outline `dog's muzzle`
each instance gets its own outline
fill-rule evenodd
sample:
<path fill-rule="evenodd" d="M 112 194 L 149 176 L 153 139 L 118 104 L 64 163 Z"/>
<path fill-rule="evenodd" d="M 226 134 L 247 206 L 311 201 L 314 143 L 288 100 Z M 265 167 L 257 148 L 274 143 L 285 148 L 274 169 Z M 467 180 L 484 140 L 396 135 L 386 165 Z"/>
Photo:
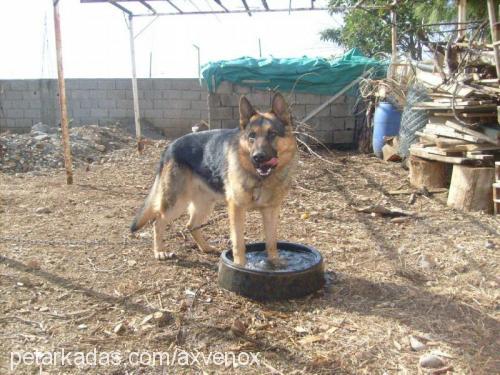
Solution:
<path fill-rule="evenodd" d="M 260 176 L 265 177 L 271 174 L 272 170 L 278 165 L 278 159 L 275 157 L 272 158 L 264 162 L 256 163 L 255 167 L 257 172 Z"/>

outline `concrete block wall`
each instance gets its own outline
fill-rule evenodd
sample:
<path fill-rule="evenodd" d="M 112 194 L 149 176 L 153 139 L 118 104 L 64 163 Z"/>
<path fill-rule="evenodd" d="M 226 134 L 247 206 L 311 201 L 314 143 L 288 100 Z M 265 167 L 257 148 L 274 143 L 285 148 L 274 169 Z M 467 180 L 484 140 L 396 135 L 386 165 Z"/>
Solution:
<path fill-rule="evenodd" d="M 201 87 L 197 79 L 139 79 L 138 83 L 141 120 L 162 130 L 168 138 L 177 137 L 191 131 L 191 125 L 202 120 L 208 120 L 207 91 L 205 87 Z M 95 124 L 105 125 L 118 122 L 129 125 L 134 122 L 131 79 L 66 79 L 66 91 L 69 117 L 74 125 Z M 27 132 L 34 123 L 58 124 L 59 120 L 58 88 L 56 79 L 41 79 L 39 80 L 0 80 L 0 130 L 10 130 L 14 132 Z"/>
<path fill-rule="evenodd" d="M 208 97 L 209 115 L 209 120 L 212 128 L 230 128 L 238 126 L 239 116 L 239 110 L 238 106 L 240 96 L 244 94 L 257 109 L 266 111 L 271 107 L 272 92 L 259 90 L 226 82 L 223 82 L 214 93 L 210 93 Z M 355 117 L 352 113 L 356 98 L 345 96 L 341 96 L 307 123 L 314 128 L 314 135 L 325 144 L 350 144 L 354 143 L 355 125 Z M 331 97 L 305 93 L 283 93 L 288 102 L 292 107 L 292 112 L 295 119 L 300 120 Z"/>

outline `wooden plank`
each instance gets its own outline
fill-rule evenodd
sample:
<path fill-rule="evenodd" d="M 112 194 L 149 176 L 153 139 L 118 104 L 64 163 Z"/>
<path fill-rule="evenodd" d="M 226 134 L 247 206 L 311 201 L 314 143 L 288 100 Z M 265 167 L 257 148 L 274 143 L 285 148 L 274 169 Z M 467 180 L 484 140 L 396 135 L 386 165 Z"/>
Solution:
<path fill-rule="evenodd" d="M 451 103 L 433 102 L 418 102 L 413 105 L 411 109 L 422 110 L 430 109 L 435 110 L 452 110 L 452 106 Z M 466 105 L 455 104 L 455 110 L 463 111 L 462 110 L 472 111 L 472 110 L 481 112 L 486 111 L 490 111 L 494 109 L 496 110 L 496 104 L 464 104 Z"/>
<path fill-rule="evenodd" d="M 447 156 L 432 154 L 427 152 L 422 148 L 414 148 L 413 145 L 410 149 L 410 154 L 416 156 L 426 159 L 431 160 L 438 161 L 446 163 L 455 164 L 466 164 L 469 159 L 462 157 L 451 156 Z"/>
<path fill-rule="evenodd" d="M 443 149 L 436 147 L 427 147 L 426 146 L 425 151 L 432 154 L 447 156 L 460 156 L 462 155 L 462 151 L 448 151 L 447 149 Z"/>
<path fill-rule="evenodd" d="M 442 147 L 440 147 L 441 149 L 449 151 L 459 151 L 463 152 L 472 151 L 485 151 L 500 150 L 500 146 L 480 144 L 461 144 L 459 145 L 453 145 Z"/>
<path fill-rule="evenodd" d="M 424 84 L 425 86 L 452 94 L 456 93 L 455 94 L 456 97 L 468 97 L 474 93 L 474 89 L 465 86 L 460 84 L 455 83 L 451 84 L 445 84 L 441 77 L 432 73 L 425 72 L 417 68 L 416 71 L 416 76 L 417 80 Z"/>
<path fill-rule="evenodd" d="M 451 128 L 447 127 L 443 124 L 427 124 L 423 131 L 423 132 L 427 134 L 432 134 L 452 138 L 458 139 L 474 143 L 484 143 L 484 141 L 476 137 L 466 134 L 460 133 Z"/>
<path fill-rule="evenodd" d="M 467 158 L 479 160 L 486 161 L 492 161 L 494 160 L 494 156 L 493 155 L 485 154 L 474 154 L 470 152 L 467 152 L 466 155 Z"/>
<path fill-rule="evenodd" d="M 473 130 L 454 121 L 450 120 L 449 120 L 447 121 L 446 121 L 445 125 L 458 131 L 463 133 L 468 134 L 477 138 L 493 144 L 496 145 L 500 145 L 500 140 L 497 138 L 493 138 L 475 130 Z"/>

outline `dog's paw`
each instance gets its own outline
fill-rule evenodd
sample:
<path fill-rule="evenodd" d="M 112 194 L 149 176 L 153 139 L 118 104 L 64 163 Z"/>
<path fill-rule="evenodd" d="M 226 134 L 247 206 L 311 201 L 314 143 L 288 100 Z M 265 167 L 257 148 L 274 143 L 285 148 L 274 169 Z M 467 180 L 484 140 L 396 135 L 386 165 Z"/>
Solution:
<path fill-rule="evenodd" d="M 215 254 L 220 252 L 214 247 L 210 246 L 207 246 L 203 248 L 200 248 L 202 252 L 206 253 L 210 253 Z"/>
<path fill-rule="evenodd" d="M 282 269 L 287 267 L 287 262 L 285 259 L 281 258 L 278 256 L 274 257 L 272 257 L 268 258 L 268 262 L 270 263 L 273 268 L 277 268 Z"/>
<path fill-rule="evenodd" d="M 176 257 L 175 253 L 171 252 L 170 253 L 164 252 L 156 252 L 154 253 L 155 259 L 159 260 L 163 260 L 172 259 Z"/>

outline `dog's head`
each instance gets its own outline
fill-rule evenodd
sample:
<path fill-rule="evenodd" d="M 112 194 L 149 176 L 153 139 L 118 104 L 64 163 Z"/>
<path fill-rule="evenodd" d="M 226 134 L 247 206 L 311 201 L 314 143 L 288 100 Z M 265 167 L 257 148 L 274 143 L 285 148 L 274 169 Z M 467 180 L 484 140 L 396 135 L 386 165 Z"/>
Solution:
<path fill-rule="evenodd" d="M 261 177 L 267 177 L 276 169 L 284 168 L 292 159 L 296 150 L 296 142 L 293 133 L 291 116 L 286 101 L 280 93 L 276 93 L 273 98 L 271 111 L 263 113 L 257 112 L 245 96 L 241 97 L 239 106 L 240 118 L 240 150 L 244 155 L 242 156 L 252 163 L 246 163 L 247 169 L 251 169 L 256 174 Z"/>

